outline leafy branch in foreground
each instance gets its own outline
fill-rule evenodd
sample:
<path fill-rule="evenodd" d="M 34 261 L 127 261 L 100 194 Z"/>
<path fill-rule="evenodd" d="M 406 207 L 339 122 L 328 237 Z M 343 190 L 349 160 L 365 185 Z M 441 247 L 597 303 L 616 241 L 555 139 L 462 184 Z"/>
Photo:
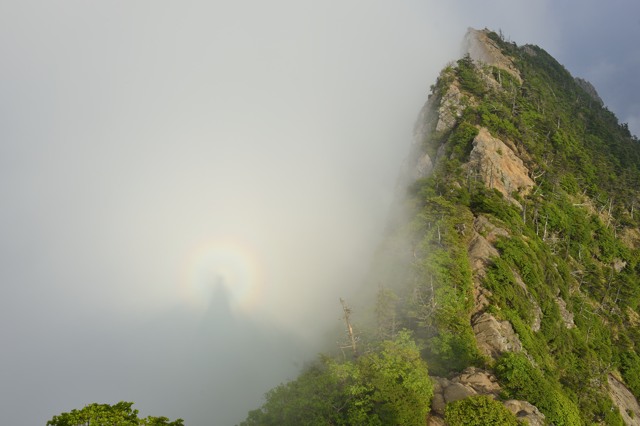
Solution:
<path fill-rule="evenodd" d="M 121 401 L 113 405 L 92 403 L 79 410 L 74 409 L 67 413 L 63 413 L 55 416 L 47 422 L 47 426 L 111 426 L 115 425 L 120 426 L 184 426 L 183 419 L 178 419 L 171 421 L 166 417 L 158 417 L 150 416 L 143 418 L 138 418 L 138 410 L 132 408 L 133 403 Z"/>
<path fill-rule="evenodd" d="M 433 386 L 429 378 L 426 363 L 421 359 L 419 350 L 408 331 L 400 331 L 396 339 L 382 342 L 379 350 L 362 355 L 353 361 L 339 362 L 330 358 L 325 358 L 304 372 L 294 381 L 279 386 L 266 393 L 266 403 L 259 409 L 251 411 L 241 426 L 298 425 L 351 425 L 356 424 L 385 425 L 389 424 L 424 425 L 433 392 Z"/>

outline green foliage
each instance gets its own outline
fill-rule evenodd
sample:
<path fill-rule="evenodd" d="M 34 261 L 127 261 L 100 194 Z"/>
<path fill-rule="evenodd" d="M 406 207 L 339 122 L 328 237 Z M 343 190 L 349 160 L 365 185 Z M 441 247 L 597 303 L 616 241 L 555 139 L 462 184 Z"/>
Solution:
<path fill-rule="evenodd" d="M 537 46 L 518 46 L 491 32 L 488 37 L 511 59 L 521 78 L 496 67 L 478 65 L 467 56 L 445 69 L 432 89 L 432 102 L 435 106 L 454 84 L 461 90 L 460 115 L 452 129 L 427 135 L 421 146 L 433 159 L 440 154 L 431 175 L 409 185 L 406 202 L 409 218 L 397 232 L 408 246 L 399 270 L 393 270 L 396 294 L 380 294 L 376 306 L 378 338 L 394 337 L 395 326 L 411 328 L 417 340 L 425 345 L 422 354 L 434 374 L 444 376 L 472 365 L 494 366 L 479 353 L 470 323 L 474 305 L 474 278 L 490 291 L 490 313 L 511 323 L 528 355 L 506 354 L 494 365 L 506 397 L 525 399 L 537 406 L 554 425 L 606 424 L 621 425 L 622 420 L 607 394 L 606 376 L 617 368 L 633 393 L 640 398 L 640 249 L 638 200 L 640 196 L 640 143 L 614 115 L 591 98 L 562 65 Z M 379 351 L 350 363 L 326 363 L 304 374 L 311 374 L 307 380 L 326 385 L 333 390 L 327 392 L 302 383 L 285 385 L 264 406 L 284 400 L 298 412 L 324 413 L 309 423 L 302 417 L 288 424 L 328 424 L 327 417 L 334 424 L 392 424 L 399 414 L 381 407 L 399 405 L 381 401 L 381 394 L 401 392 L 372 368 L 388 361 Z M 504 195 L 498 190 L 486 187 L 468 160 L 479 127 L 486 127 L 492 135 L 505 141 L 522 160 L 535 184 L 530 191 Z M 491 242 L 500 254 L 490 261 L 481 275 L 473 278 L 468 251 L 470 241 L 475 236 L 474 219 L 482 216 L 505 231 L 492 235 Z M 471 400 L 447 407 L 449 417 L 472 413 L 476 403 L 498 416 L 493 402 Z M 567 321 L 565 310 L 573 314 L 574 328 Z M 541 312 L 540 329 L 532 327 Z M 277 419 L 272 422 L 247 424 L 287 424 Z M 258 416 L 282 411 L 271 408 Z M 292 396 L 314 394 L 299 401 Z M 433 116 L 426 125 L 435 128 Z M 462 424 L 474 421 L 469 416 Z"/>
<path fill-rule="evenodd" d="M 122 426 L 183 426 L 183 420 L 179 419 L 172 421 L 165 417 L 156 417 L 150 416 L 142 419 L 138 418 L 138 410 L 132 408 L 133 402 L 120 402 L 113 405 L 92 403 L 79 410 L 75 409 L 67 413 L 63 413 L 55 416 L 47 422 L 47 426 L 111 426 L 115 425 Z"/>
<path fill-rule="evenodd" d="M 517 314 L 528 322 L 531 318 L 530 303 L 524 289 L 516 283 L 513 273 L 510 268 L 508 263 L 502 258 L 496 258 L 488 268 L 484 283 L 488 289 L 492 291 L 495 295 L 494 302 L 503 307 L 513 309 Z"/>
<path fill-rule="evenodd" d="M 368 354 L 358 359 L 357 363 L 363 377 L 367 379 L 372 390 L 371 400 L 374 404 L 373 413 L 381 420 L 382 424 L 423 425 L 427 414 L 430 410 L 430 404 L 433 393 L 433 386 L 429 377 L 426 363 L 421 358 L 418 348 L 408 332 L 402 331 L 396 340 L 383 342 L 381 351 Z"/>
<path fill-rule="evenodd" d="M 485 86 L 478 73 L 475 65 L 469 55 L 468 55 L 457 61 L 456 75 L 463 90 L 467 91 L 476 96 L 482 96 L 485 92 Z"/>
<path fill-rule="evenodd" d="M 544 413 L 549 421 L 558 426 L 572 426 L 584 424 L 578 407 L 573 400 L 569 398 L 559 384 L 552 381 L 530 363 L 526 357 L 520 354 L 506 353 L 497 363 L 495 370 L 503 386 L 505 397 L 528 400 Z"/>
<path fill-rule="evenodd" d="M 377 326 L 376 335 L 379 340 L 390 339 L 394 338 L 398 329 L 398 324 L 397 307 L 399 298 L 393 291 L 385 287 L 380 287 L 377 294 L 375 309 L 375 314 Z"/>
<path fill-rule="evenodd" d="M 533 370 L 551 395 L 556 395 L 555 404 L 541 395 L 536 396 L 559 419 L 565 405 L 585 423 L 620 424 L 621 419 L 614 409 L 604 387 L 592 384 L 605 382 L 608 369 L 617 367 L 634 393 L 640 390 L 636 373 L 639 369 L 640 327 L 630 326 L 627 311 L 640 309 L 640 270 L 637 266 L 638 249 L 620 239 L 627 229 L 639 228 L 640 220 L 635 203 L 640 197 L 640 145 L 607 109 L 595 103 L 564 67 L 536 45 L 519 47 L 490 32 L 488 37 L 512 59 L 522 78 L 522 83 L 506 71 L 493 67 L 478 68 L 468 57 L 458 62 L 456 78 L 468 105 L 450 136 L 440 136 L 450 158 L 448 165 L 437 168 L 433 178 L 439 191 L 424 194 L 423 206 L 442 193 L 447 201 L 466 205 L 474 216 L 482 215 L 512 235 L 494 243 L 500 254 L 486 269 L 483 285 L 491 291 L 491 313 L 512 324 L 529 355 L 538 367 Z M 495 136 L 509 141 L 536 179 L 536 185 L 529 194 L 512 195 L 521 205 L 516 205 L 497 191 L 459 178 L 459 169 L 464 169 L 468 147 L 453 135 L 464 126 L 484 126 Z M 453 356 L 454 332 L 444 333 L 441 326 L 431 348 L 444 361 Z M 576 328 L 568 330 L 561 318 L 558 297 L 573 314 Z M 543 311 L 540 331 L 532 329 L 534 303 Z M 535 389 L 522 389 L 521 393 L 535 396 Z M 612 266 L 623 262 L 627 265 L 621 272 Z M 487 84 L 490 77 L 497 84 Z"/>
<path fill-rule="evenodd" d="M 455 127 L 448 140 L 447 147 L 449 152 L 449 156 L 457 159 L 462 162 L 468 161 L 469 155 L 472 149 L 472 143 L 479 131 L 477 127 L 465 121 L 464 121 Z"/>
<path fill-rule="evenodd" d="M 449 192 L 453 199 L 434 194 L 441 183 L 429 179 L 418 194 L 429 199 L 412 223 L 417 234 L 422 236 L 417 244 L 416 256 L 419 260 L 415 264 L 415 281 L 418 285 L 413 289 L 410 310 L 410 314 L 417 323 L 416 335 L 426 342 L 424 355 L 435 374 L 445 374 L 451 371 L 459 371 L 470 365 L 481 365 L 484 361 L 478 350 L 469 318 L 473 300 L 472 291 L 472 275 L 467 252 L 468 237 L 463 230 L 472 226 L 472 216 L 468 208 L 455 197 L 458 193 Z"/>
<path fill-rule="evenodd" d="M 627 386 L 628 386 L 636 398 L 640 398 L 640 356 L 634 351 L 625 351 L 620 354 L 620 370 Z"/>
<path fill-rule="evenodd" d="M 471 198 L 471 210 L 476 214 L 484 213 L 489 214 L 497 218 L 514 227 L 515 227 L 521 223 L 520 214 L 514 206 L 510 203 L 506 202 L 503 195 L 498 190 L 481 187 L 474 192 Z"/>
<path fill-rule="evenodd" d="M 488 396 L 484 395 L 473 396 L 447 404 L 445 408 L 445 420 L 449 426 L 487 426 L 491 425 L 500 426 L 514 426 L 523 425 L 504 405 Z"/>
<path fill-rule="evenodd" d="M 369 353 L 352 362 L 339 362 L 325 357 L 321 363 L 307 370 L 294 381 L 279 386 L 266 394 L 266 402 L 260 409 L 251 411 L 248 417 L 241 425 L 281 426 L 294 425 L 350 425 L 357 424 L 380 425 L 396 424 L 411 425 L 423 425 L 428 412 L 433 391 L 433 386 L 429 378 L 426 363 L 421 359 L 419 350 L 408 331 L 401 331 L 396 339 L 384 341 L 378 351 Z"/>

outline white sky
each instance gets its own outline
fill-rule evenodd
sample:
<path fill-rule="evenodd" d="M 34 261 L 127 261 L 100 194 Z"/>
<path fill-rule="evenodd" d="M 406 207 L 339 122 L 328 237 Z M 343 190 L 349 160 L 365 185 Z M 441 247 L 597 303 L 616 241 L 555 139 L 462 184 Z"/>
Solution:
<path fill-rule="evenodd" d="M 640 135 L 640 84 L 636 71 L 640 65 L 640 8 L 633 0 L 537 2 L 509 1 L 271 1 L 0 1 L 0 339 L 0 424 L 25 425 L 43 424 L 55 414 L 93 402 L 135 401 L 142 413 L 184 418 L 190 426 L 237 423 L 268 388 L 295 374 L 303 361 L 319 350 L 322 331 L 337 324 L 340 296 L 351 297 L 382 230 L 398 172 L 409 145 L 413 123 L 439 70 L 455 57 L 467 27 L 500 29 L 517 44 L 534 43 L 546 49 L 574 74 L 591 80 L 610 109 Z M 219 278 L 226 284 L 228 301 L 212 293 Z"/>

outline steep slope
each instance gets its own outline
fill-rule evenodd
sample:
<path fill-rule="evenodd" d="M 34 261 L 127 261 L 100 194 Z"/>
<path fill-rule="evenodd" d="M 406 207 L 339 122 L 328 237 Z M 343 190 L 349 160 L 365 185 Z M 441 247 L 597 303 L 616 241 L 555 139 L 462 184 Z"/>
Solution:
<path fill-rule="evenodd" d="M 268 393 L 266 405 L 252 413 L 246 424 L 295 424 L 296 404 L 303 402 L 310 424 L 354 424 L 344 413 L 366 420 L 365 424 L 517 424 L 516 418 L 532 425 L 640 424 L 640 231 L 640 219 L 636 209 L 640 179 L 640 143 L 604 106 L 592 85 L 574 77 L 540 47 L 507 42 L 491 31 L 469 30 L 464 42 L 467 55 L 443 69 L 417 121 L 411 156 L 404 181 L 407 188 L 401 215 L 391 223 L 387 239 L 381 247 L 369 280 L 371 288 L 379 287 L 371 321 L 360 320 L 359 352 L 350 357 L 324 360 L 293 382 Z M 332 387 L 333 393 L 311 408 L 306 402 L 325 390 L 324 386 Z M 403 412 L 423 413 L 429 399 L 428 415 L 414 415 L 411 421 L 400 421 Z M 416 368 L 431 375 L 431 384 L 425 384 L 423 376 L 409 375 Z M 416 347 L 426 364 L 415 359 Z"/>
<path fill-rule="evenodd" d="M 412 241 L 417 253 L 415 282 L 405 301 L 416 308 L 416 334 L 426 342 L 425 354 L 432 371 L 444 376 L 469 366 L 486 367 L 496 375 L 502 396 L 530 401 L 554 424 L 639 424 L 636 398 L 640 396 L 637 317 L 640 282 L 638 275 L 638 216 L 634 211 L 638 194 L 640 145 L 604 106 L 590 83 L 574 78 L 543 50 L 535 46 L 517 46 L 488 31 L 470 30 L 465 39 L 468 55 L 442 71 L 417 125 L 414 163 L 418 179 L 410 189 Z M 428 171 L 421 164 L 431 164 Z"/>

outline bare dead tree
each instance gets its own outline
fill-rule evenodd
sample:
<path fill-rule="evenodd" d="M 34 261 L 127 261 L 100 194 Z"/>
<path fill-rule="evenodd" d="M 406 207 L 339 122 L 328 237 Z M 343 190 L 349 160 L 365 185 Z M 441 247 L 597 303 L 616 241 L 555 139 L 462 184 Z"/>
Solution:
<path fill-rule="evenodd" d="M 352 312 L 350 307 L 349 307 L 344 299 L 340 298 L 340 302 L 342 306 L 343 310 L 343 318 L 345 322 L 347 329 L 347 333 L 349 341 L 349 345 L 345 347 L 349 347 L 352 349 L 354 358 L 358 357 L 357 346 L 357 342 L 358 340 L 354 333 L 352 324 L 350 318 Z"/>

